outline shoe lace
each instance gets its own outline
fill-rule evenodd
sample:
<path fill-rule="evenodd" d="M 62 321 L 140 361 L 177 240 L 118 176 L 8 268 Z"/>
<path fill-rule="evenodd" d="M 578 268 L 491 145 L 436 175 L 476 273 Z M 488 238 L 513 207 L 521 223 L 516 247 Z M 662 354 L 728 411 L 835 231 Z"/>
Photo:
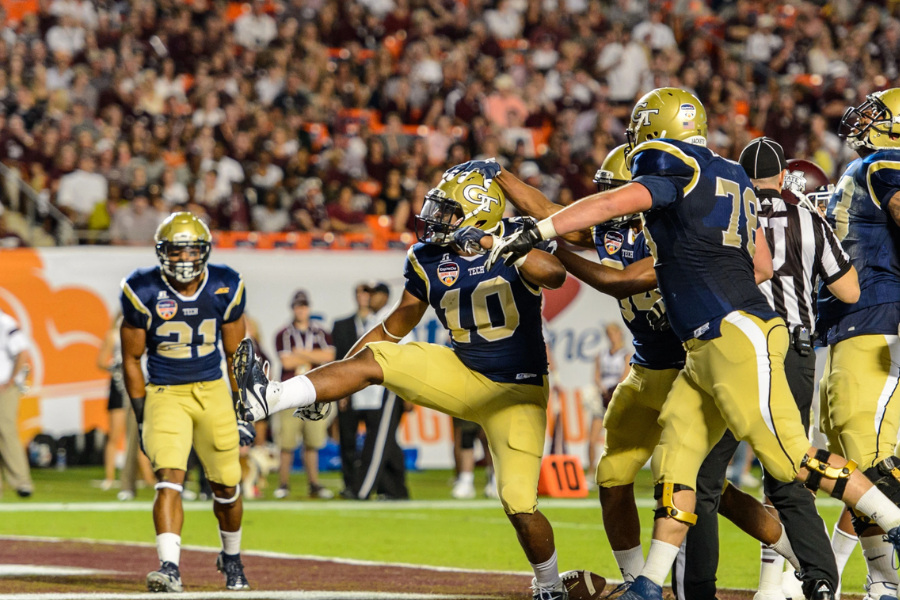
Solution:
<path fill-rule="evenodd" d="M 267 379 L 271 379 L 270 374 L 270 362 L 266 359 L 261 362 L 261 366 L 264 373 Z"/>
<path fill-rule="evenodd" d="M 605 595 L 600 598 L 604 599 L 609 598 L 617 594 L 626 592 L 631 586 L 634 580 L 626 580 L 620 584 L 611 591 Z"/>
<path fill-rule="evenodd" d="M 165 562 L 160 566 L 159 572 L 171 577 L 176 578 L 180 577 L 180 572 L 178 566 L 173 563 L 169 562 Z"/>
<path fill-rule="evenodd" d="M 236 559 L 232 560 L 227 560 L 223 561 L 223 565 L 226 575 L 241 579 L 245 578 L 243 571 L 243 565 L 240 559 Z"/>
<path fill-rule="evenodd" d="M 900 552 L 900 533 L 900 527 L 895 527 L 885 534 L 882 539 L 884 541 L 892 544 L 894 548 L 894 552 L 892 554 L 892 568 L 896 570 L 900 569 L 900 556 L 898 556 L 898 552 Z"/>

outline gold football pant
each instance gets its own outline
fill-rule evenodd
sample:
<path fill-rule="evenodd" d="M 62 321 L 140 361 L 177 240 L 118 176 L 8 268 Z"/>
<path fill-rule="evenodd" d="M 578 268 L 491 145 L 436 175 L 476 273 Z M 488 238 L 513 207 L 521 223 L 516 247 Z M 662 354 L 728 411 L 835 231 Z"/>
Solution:
<path fill-rule="evenodd" d="M 388 342 L 376 342 L 367 345 L 384 372 L 383 386 L 404 400 L 459 418 L 477 423 L 484 429 L 493 459 L 499 494 L 507 514 L 534 513 L 537 506 L 537 487 L 545 438 L 548 385 L 545 376 L 543 386 L 495 382 L 465 366 L 450 348 L 433 344 L 417 342 L 402 345 Z"/>
<path fill-rule="evenodd" d="M 828 450 L 859 463 L 859 468 L 864 471 L 894 453 L 900 421 L 900 391 L 898 387 L 898 371 L 900 367 L 900 338 L 895 335 L 861 335 L 840 342 L 829 348 L 824 375 L 820 383 L 820 429 L 828 437 Z"/>
<path fill-rule="evenodd" d="M 239 438 L 230 389 L 224 378 L 220 380 L 178 385 L 148 385 L 144 415 L 143 440 L 145 450 L 154 470 L 165 469 L 186 470 L 190 450 L 193 445 L 210 481 L 229 487 L 237 485 L 241 478 L 241 469 L 239 461 Z"/>
<path fill-rule="evenodd" d="M 660 416 L 663 432 L 652 458 L 653 473 L 657 482 L 684 484 L 696 490 L 696 476 L 705 457 L 722 436 L 726 428 L 731 429 L 737 439 L 749 442 L 769 475 L 787 482 L 796 476 L 802 459 L 810 446 L 784 372 L 784 358 L 789 342 L 787 328 L 780 318 L 765 321 L 741 311 L 735 311 L 726 316 L 721 323 L 721 336 L 711 340 L 692 339 L 685 343 L 687 351 L 686 365 L 676 380 Z"/>
<path fill-rule="evenodd" d="M 659 442 L 662 429 L 658 422 L 660 413 L 675 380 L 679 373 L 678 369 L 655 370 L 638 365 L 632 365 L 629 375 L 617 386 L 605 416 L 604 426 L 607 430 L 605 447 L 596 471 L 596 482 L 602 487 L 614 487 L 633 483 L 638 472 L 651 457 L 655 448 Z"/>

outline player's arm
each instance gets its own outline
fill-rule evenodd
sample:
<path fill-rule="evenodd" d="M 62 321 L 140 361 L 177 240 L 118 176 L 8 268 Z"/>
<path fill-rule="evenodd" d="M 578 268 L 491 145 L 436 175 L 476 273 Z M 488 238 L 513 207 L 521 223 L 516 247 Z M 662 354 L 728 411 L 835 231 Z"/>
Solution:
<path fill-rule="evenodd" d="M 245 323 L 243 318 L 239 318 L 229 323 L 223 323 L 221 327 L 222 343 L 225 354 L 227 369 L 232 390 L 236 392 L 238 388 L 233 372 L 233 358 L 239 344 L 244 338 L 246 334 L 246 330 Z"/>
<path fill-rule="evenodd" d="M 347 357 L 351 357 L 364 348 L 366 344 L 374 342 L 384 341 L 396 343 L 411 332 L 420 321 L 428 308 L 428 303 L 416 297 L 405 289 L 402 297 L 382 323 L 377 324 L 356 343 L 347 354 Z"/>
<path fill-rule="evenodd" d="M 544 240 L 587 229 L 600 223 L 604 223 L 613 218 L 643 212 L 652 208 L 653 202 L 651 194 L 647 187 L 639 183 L 633 182 L 620 187 L 588 196 L 544 219 L 537 225 Z"/>
<path fill-rule="evenodd" d="M 507 198 L 519 211 L 526 215 L 540 220 L 549 217 L 563 209 L 563 207 L 552 202 L 539 190 L 523 182 L 504 168 L 495 180 L 499 184 Z M 561 236 L 567 241 L 580 247 L 593 248 L 594 246 L 590 228 L 573 232 Z"/>
<path fill-rule="evenodd" d="M 132 401 L 135 412 L 139 422 L 143 420 L 143 400 L 146 395 L 144 378 L 141 366 L 141 360 L 146 348 L 146 330 L 132 326 L 127 321 L 123 321 L 120 330 L 120 338 L 121 342 L 124 380 L 127 392 Z"/>
<path fill-rule="evenodd" d="M 896 224 L 900 227 L 900 190 L 899 192 L 894 193 L 888 202 L 888 212 Z"/>
<path fill-rule="evenodd" d="M 763 228 L 759 227 L 755 233 L 755 240 L 754 271 L 756 284 L 758 285 L 772 278 L 774 274 L 774 270 L 772 257 L 765 235 Z"/>
<path fill-rule="evenodd" d="M 560 248 L 555 254 L 567 271 L 588 285 L 601 292 L 617 299 L 621 299 L 652 290 L 658 287 L 652 256 L 645 258 L 628 265 L 624 270 L 616 269 L 589 260 L 573 252 Z"/>
<path fill-rule="evenodd" d="M 839 301 L 849 304 L 854 304 L 859 300 L 860 294 L 860 290 L 858 278 L 858 274 L 855 268 L 851 266 L 850 270 L 838 279 L 830 284 L 825 285 L 829 290 Z"/>

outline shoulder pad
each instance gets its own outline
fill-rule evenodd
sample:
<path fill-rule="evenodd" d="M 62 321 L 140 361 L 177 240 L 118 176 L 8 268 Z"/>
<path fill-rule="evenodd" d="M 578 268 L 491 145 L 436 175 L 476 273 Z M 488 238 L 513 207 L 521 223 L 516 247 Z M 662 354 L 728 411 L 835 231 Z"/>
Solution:
<path fill-rule="evenodd" d="M 698 160 L 687 152 L 672 142 L 660 140 L 650 140 L 638 145 L 632 152 L 630 158 L 633 179 L 643 175 L 669 176 L 684 177 L 687 181 L 683 191 L 685 195 L 692 191 L 699 179 L 700 167 Z"/>
<path fill-rule="evenodd" d="M 880 206 L 900 189 L 900 152 L 890 151 L 888 152 L 879 152 L 869 156 L 863 161 L 865 181 L 871 200 Z"/>

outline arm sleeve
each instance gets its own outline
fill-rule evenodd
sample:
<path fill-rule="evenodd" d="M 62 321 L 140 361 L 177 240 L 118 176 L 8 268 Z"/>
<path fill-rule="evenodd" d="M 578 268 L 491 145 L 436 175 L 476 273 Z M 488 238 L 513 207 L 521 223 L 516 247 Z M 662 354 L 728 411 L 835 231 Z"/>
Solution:
<path fill-rule="evenodd" d="M 651 192 L 653 209 L 669 206 L 681 200 L 694 186 L 699 176 L 699 166 L 696 161 L 676 146 L 665 142 L 656 140 L 642 143 L 635 151 L 635 156 L 632 163 L 632 172 L 633 180 L 647 188 Z"/>
<path fill-rule="evenodd" d="M 144 329 L 149 329 L 152 318 L 150 311 L 139 298 L 127 280 L 123 280 L 121 285 L 122 289 L 120 296 L 120 302 L 124 321 L 134 327 Z"/>
<path fill-rule="evenodd" d="M 832 284 L 848 272 L 852 266 L 849 257 L 842 247 L 832 229 L 824 219 L 819 214 L 813 214 L 815 233 L 817 261 L 817 268 L 819 276 L 826 285 Z"/>
<path fill-rule="evenodd" d="M 405 290 L 423 302 L 428 302 L 428 286 L 425 273 L 420 265 L 414 251 L 415 246 L 409 249 L 407 260 L 404 267 L 404 276 L 406 279 Z"/>

